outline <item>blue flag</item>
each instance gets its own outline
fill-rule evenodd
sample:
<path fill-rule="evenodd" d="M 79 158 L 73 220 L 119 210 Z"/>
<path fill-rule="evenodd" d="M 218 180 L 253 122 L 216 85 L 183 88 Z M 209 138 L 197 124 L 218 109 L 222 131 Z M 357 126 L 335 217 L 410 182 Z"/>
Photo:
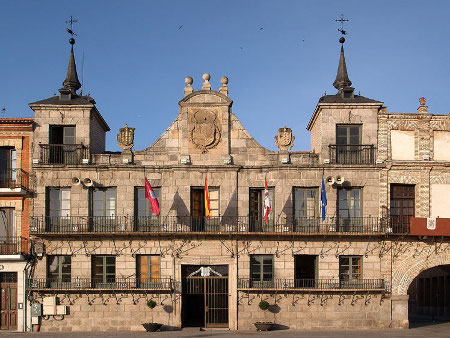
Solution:
<path fill-rule="evenodd" d="M 321 195 L 321 199 L 322 217 L 322 221 L 326 220 L 325 219 L 326 213 L 326 209 L 327 201 L 325 188 L 324 179 L 322 175 L 322 182 Z"/>

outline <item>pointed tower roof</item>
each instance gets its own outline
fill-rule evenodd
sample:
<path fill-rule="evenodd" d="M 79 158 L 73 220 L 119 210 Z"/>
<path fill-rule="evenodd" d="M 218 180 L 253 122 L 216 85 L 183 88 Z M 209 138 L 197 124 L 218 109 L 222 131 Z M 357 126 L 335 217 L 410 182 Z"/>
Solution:
<path fill-rule="evenodd" d="M 72 94 L 76 94 L 76 90 L 80 89 L 81 88 L 81 84 L 79 81 L 76 69 L 75 57 L 74 56 L 73 45 L 75 41 L 72 37 L 69 41 L 71 45 L 71 52 L 70 54 L 68 68 L 66 77 L 63 83 L 63 87 L 70 90 Z"/>
<path fill-rule="evenodd" d="M 335 81 L 334 80 L 333 86 L 340 91 L 343 89 L 352 85 L 352 82 L 350 81 L 348 76 L 346 64 L 344 52 L 343 44 L 342 42 L 341 47 L 340 57 L 338 69 Z"/>

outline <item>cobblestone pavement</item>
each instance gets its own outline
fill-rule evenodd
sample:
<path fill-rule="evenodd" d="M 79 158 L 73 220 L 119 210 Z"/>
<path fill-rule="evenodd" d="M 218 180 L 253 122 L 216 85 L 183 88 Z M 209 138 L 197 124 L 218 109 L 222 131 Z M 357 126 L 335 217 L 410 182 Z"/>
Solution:
<path fill-rule="evenodd" d="M 0 338 L 7 337 L 17 338 L 22 337 L 51 338 L 55 337 L 74 338 L 97 338 L 106 337 L 110 338 L 131 337 L 149 337 L 149 335 L 156 337 L 193 337 L 204 338 L 216 337 L 220 338 L 225 337 L 232 337 L 236 338 L 240 337 L 259 336 L 274 337 L 272 336 L 287 337 L 343 337 L 347 338 L 360 337 L 368 338 L 383 337 L 450 337 L 450 322 L 445 323 L 427 324 L 416 324 L 415 327 L 408 330 L 396 330 L 392 329 L 380 330 L 361 330 L 317 331 L 313 330 L 305 331 L 293 331 L 289 330 L 264 332 L 248 331 L 239 331 L 239 332 L 220 330 L 212 330 L 202 331 L 191 329 L 180 331 L 170 331 L 150 333 L 142 332 L 63 332 L 48 332 L 30 333 L 0 332 Z"/>

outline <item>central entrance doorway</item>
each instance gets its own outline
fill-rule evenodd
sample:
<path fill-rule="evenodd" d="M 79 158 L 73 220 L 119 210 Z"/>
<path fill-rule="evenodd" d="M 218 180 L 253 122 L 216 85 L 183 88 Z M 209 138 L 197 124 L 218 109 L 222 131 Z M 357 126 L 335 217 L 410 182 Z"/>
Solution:
<path fill-rule="evenodd" d="M 182 327 L 228 327 L 228 265 L 182 265 Z"/>
<path fill-rule="evenodd" d="M 17 272 L 7 272 L 5 273 L 0 273 L 0 295 L 1 310 L 0 330 L 17 330 Z"/>

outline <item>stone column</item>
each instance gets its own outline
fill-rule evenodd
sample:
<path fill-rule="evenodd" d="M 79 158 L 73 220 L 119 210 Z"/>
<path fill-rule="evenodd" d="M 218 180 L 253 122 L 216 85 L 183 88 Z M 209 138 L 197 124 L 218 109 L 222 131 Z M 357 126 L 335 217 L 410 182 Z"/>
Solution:
<path fill-rule="evenodd" d="M 408 311 L 408 303 L 409 295 L 393 295 L 391 300 L 392 304 L 392 315 L 391 328 L 409 328 Z"/>

